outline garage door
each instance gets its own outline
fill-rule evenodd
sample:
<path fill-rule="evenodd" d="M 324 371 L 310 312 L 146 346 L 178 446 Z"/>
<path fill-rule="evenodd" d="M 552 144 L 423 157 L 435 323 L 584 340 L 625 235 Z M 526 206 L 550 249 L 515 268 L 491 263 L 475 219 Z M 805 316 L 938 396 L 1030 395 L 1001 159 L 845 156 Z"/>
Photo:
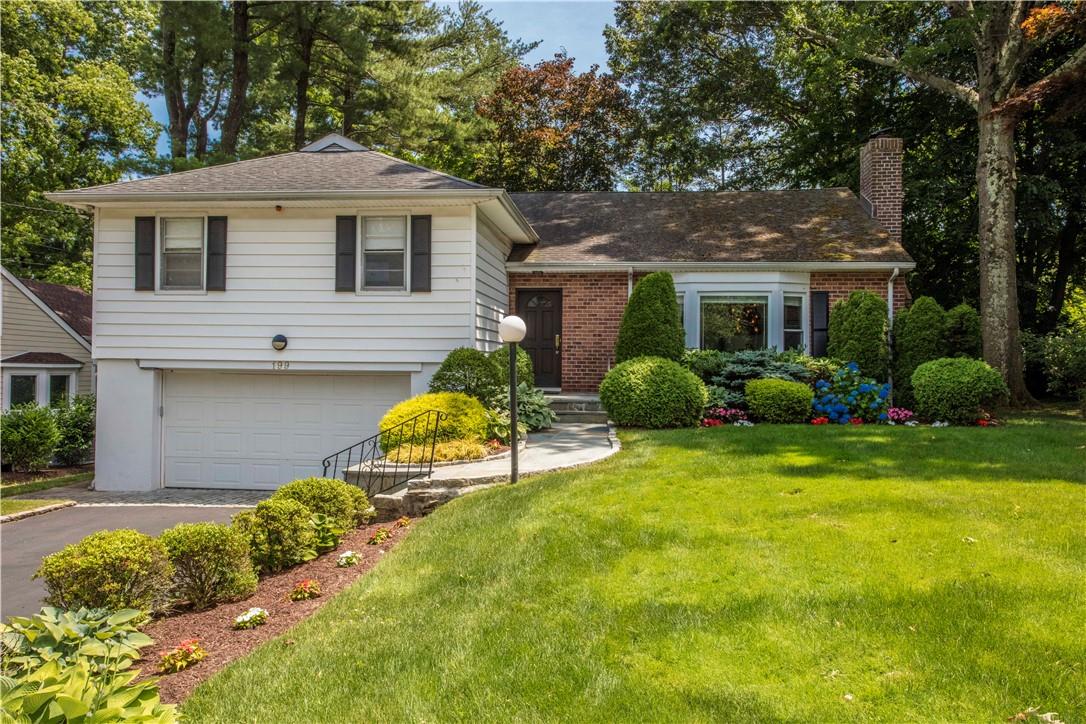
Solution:
<path fill-rule="evenodd" d="M 348 375 L 247 374 L 196 372 L 167 372 L 164 381 L 164 473 L 166 486 L 255 489 L 271 489 L 297 478 L 321 474 L 321 459 L 376 432 L 380 418 L 392 405 L 410 396 L 409 375 Z"/>

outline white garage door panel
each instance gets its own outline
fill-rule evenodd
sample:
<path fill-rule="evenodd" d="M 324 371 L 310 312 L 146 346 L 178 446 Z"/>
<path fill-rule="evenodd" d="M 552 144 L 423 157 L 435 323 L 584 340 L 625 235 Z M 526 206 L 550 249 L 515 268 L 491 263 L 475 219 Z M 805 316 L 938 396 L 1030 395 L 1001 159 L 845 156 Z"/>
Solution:
<path fill-rule="evenodd" d="M 320 474 L 322 458 L 375 433 L 381 416 L 396 403 L 410 396 L 410 376 L 365 374 L 351 375 L 239 374 L 220 372 L 170 372 L 165 375 L 164 400 L 164 467 L 166 486 L 273 489 L 290 480 Z"/>

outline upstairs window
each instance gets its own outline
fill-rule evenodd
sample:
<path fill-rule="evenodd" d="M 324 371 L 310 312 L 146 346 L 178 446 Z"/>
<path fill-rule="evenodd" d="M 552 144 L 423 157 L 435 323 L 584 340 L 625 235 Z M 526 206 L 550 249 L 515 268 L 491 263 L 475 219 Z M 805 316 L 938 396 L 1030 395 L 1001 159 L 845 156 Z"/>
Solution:
<path fill-rule="evenodd" d="M 405 216 L 363 217 L 362 232 L 362 289 L 388 289 L 401 290 L 405 288 L 405 275 L 407 240 L 407 225 Z"/>
<path fill-rule="evenodd" d="M 162 218 L 161 223 L 161 269 L 160 288 L 164 290 L 203 290 L 204 246 L 204 220 L 201 216 L 188 218 Z"/>

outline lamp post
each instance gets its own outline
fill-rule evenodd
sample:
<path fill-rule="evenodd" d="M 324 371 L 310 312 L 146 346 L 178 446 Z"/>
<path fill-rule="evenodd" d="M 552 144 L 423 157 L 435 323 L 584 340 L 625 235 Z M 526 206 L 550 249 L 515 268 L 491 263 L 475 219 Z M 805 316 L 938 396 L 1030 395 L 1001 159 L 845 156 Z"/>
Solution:
<path fill-rule="evenodd" d="M 501 340 L 509 345 L 509 383 L 510 405 L 511 441 L 511 483 L 516 483 L 518 479 L 518 445 L 517 394 L 517 346 L 524 338 L 526 334 L 526 323 L 519 317 L 512 314 L 501 319 L 499 326 L 499 335 Z"/>

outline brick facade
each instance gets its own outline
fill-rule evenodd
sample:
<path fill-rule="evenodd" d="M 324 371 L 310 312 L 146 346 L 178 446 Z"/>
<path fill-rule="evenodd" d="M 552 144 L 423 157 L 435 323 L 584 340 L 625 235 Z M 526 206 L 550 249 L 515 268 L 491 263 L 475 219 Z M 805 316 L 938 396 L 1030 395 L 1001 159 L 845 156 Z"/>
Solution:
<path fill-rule="evenodd" d="M 562 391 L 569 393 L 596 393 L 601 380 L 614 363 L 614 349 L 628 294 L 628 276 L 621 272 L 597 272 L 537 273 L 509 272 L 510 309 L 516 310 L 518 290 L 557 289 L 562 290 Z M 810 291 L 828 291 L 831 304 L 858 289 L 865 289 L 886 298 L 888 272 L 819 272 L 810 274 Z M 903 308 L 910 301 L 903 274 L 895 282 L 895 311 Z M 637 273 L 635 280 L 640 279 L 645 273 Z"/>
<path fill-rule="evenodd" d="M 860 194 L 869 201 L 872 207 L 871 214 L 890 234 L 895 241 L 902 242 L 902 211 L 904 195 L 902 177 L 902 166 L 903 142 L 902 138 L 877 137 L 871 139 L 861 148 L 860 159 Z"/>

